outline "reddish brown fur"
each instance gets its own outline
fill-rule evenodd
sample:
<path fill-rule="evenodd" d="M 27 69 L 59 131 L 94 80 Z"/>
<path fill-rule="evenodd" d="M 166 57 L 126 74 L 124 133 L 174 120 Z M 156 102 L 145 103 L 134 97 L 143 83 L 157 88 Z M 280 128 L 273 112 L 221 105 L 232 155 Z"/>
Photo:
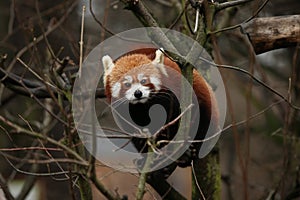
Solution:
<path fill-rule="evenodd" d="M 148 48 L 150 49 L 146 49 L 136 50 L 131 53 L 120 58 L 115 62 L 115 67 L 112 71 L 110 75 L 108 75 L 106 86 L 106 94 L 109 100 L 111 100 L 111 90 L 110 92 L 111 83 L 117 82 L 125 74 L 129 71 L 138 66 L 149 64 L 155 57 L 155 53 L 156 49 Z M 203 77 L 199 74 L 197 70 L 193 70 L 193 88 L 198 100 L 199 104 L 199 108 L 203 107 L 203 106 L 207 108 L 211 111 L 207 117 L 211 118 L 211 122 L 215 125 L 214 129 L 217 130 L 218 114 L 217 104 L 215 98 L 214 94 L 211 88 L 207 83 Z M 164 57 L 164 64 L 181 73 L 181 71 L 178 65 L 167 57 Z M 158 74 L 158 71 L 152 71 L 151 74 Z M 150 70 L 155 70 L 152 66 Z M 173 81 L 174 81 L 174 77 L 170 77 Z"/>

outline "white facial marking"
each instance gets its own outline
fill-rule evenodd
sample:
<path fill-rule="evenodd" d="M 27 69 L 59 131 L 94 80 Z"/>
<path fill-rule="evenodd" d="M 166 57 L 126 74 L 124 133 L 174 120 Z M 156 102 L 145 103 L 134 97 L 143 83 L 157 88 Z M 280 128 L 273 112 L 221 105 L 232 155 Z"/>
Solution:
<path fill-rule="evenodd" d="M 114 98 L 120 97 L 119 96 L 119 95 L 121 88 L 121 84 L 118 82 L 114 84 L 111 89 L 111 93 Z"/>
<path fill-rule="evenodd" d="M 126 76 L 123 78 L 127 81 L 126 82 L 132 83 L 133 81 L 133 80 L 132 76 L 127 75 L 128 76 Z"/>
<path fill-rule="evenodd" d="M 161 85 L 160 87 L 161 84 L 161 82 L 157 77 L 151 76 L 150 76 L 150 81 L 154 86 L 156 90 L 160 90 L 161 89 Z"/>
<path fill-rule="evenodd" d="M 123 83 L 126 87 L 130 87 L 133 81 L 133 80 L 132 76 L 128 76 L 130 75 L 124 77 L 125 81 L 123 81 Z"/>
<path fill-rule="evenodd" d="M 139 73 L 137 77 L 138 79 L 140 81 L 144 78 L 144 74 L 142 72 L 140 75 Z"/>
<path fill-rule="evenodd" d="M 138 99 L 134 96 L 135 91 L 140 90 L 142 93 L 142 95 L 140 99 L 141 99 L 140 102 L 144 103 L 147 99 L 144 100 L 144 98 L 148 98 L 150 94 L 150 90 L 149 87 L 144 86 L 139 83 L 134 83 L 136 84 L 133 84 L 131 88 L 125 92 L 125 96 L 129 101 L 136 100 Z"/>

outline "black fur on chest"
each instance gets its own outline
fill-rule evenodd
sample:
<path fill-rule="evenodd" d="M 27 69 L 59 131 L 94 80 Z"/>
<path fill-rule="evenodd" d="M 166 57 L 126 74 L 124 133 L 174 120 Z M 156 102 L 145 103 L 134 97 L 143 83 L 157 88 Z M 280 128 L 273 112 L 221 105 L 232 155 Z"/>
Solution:
<path fill-rule="evenodd" d="M 177 132 L 180 120 L 174 121 L 181 113 L 179 101 L 173 93 L 167 90 L 161 90 L 161 91 L 151 96 L 147 102 L 143 103 L 139 103 L 133 104 L 129 103 L 129 112 L 132 119 L 138 126 L 142 127 L 147 129 L 152 136 L 156 134 L 155 141 L 164 140 L 172 140 Z M 131 140 L 139 152 L 147 152 L 146 139 L 141 139 L 136 137 Z M 162 131 L 161 128 L 166 125 L 166 127 Z M 173 124 L 169 125 L 170 121 Z M 163 145 L 157 147 L 161 148 Z M 152 109 L 155 107 L 156 105 L 156 109 Z"/>
<path fill-rule="evenodd" d="M 131 140 L 135 147 L 138 151 L 143 153 L 147 152 L 148 147 L 146 145 L 147 138 L 145 138 L 145 135 L 141 135 L 139 131 L 147 130 L 148 135 L 146 136 L 151 137 L 156 134 L 155 141 L 164 140 L 172 140 L 177 132 L 180 120 L 174 121 L 181 113 L 179 100 L 177 98 L 171 91 L 167 90 L 161 90 L 151 95 L 147 101 L 143 103 L 137 102 L 133 103 L 128 101 L 126 101 L 113 108 L 114 115 L 117 120 L 118 126 L 124 131 L 128 134 L 134 136 Z M 159 131 L 165 125 L 171 122 L 175 122 L 171 125 L 167 125 L 163 130 Z"/>

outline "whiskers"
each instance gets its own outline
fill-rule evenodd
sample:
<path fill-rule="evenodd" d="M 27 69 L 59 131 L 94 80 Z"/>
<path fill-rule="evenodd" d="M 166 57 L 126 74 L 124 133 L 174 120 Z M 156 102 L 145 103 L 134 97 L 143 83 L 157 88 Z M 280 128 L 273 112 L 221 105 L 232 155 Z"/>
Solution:
<path fill-rule="evenodd" d="M 121 98 L 113 102 L 111 103 L 113 104 L 110 104 L 105 101 L 103 102 L 108 106 L 96 117 L 100 117 L 100 118 L 104 116 L 104 114 L 110 110 L 114 110 L 125 102 L 128 101 L 127 98 L 123 97 L 124 98 Z"/>
<path fill-rule="evenodd" d="M 113 103 L 109 105 L 111 109 L 115 109 L 119 107 L 121 105 L 126 102 L 129 102 L 127 98 L 125 97 L 121 97 L 123 98 L 117 99 L 118 100 L 111 102 Z"/>
<path fill-rule="evenodd" d="M 158 91 L 151 91 L 150 96 L 150 98 L 157 98 L 163 100 L 170 101 L 175 99 L 173 98 L 177 99 L 176 95 L 172 92 L 168 90 L 160 90 Z"/>

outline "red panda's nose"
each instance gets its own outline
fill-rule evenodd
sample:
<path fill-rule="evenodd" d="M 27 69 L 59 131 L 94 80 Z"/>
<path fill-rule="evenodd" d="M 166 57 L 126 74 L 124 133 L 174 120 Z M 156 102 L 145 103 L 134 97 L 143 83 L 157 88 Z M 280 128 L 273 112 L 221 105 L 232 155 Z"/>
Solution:
<path fill-rule="evenodd" d="M 138 99 L 140 99 L 142 96 L 143 95 L 141 91 L 140 90 L 137 90 L 134 92 L 134 96 Z"/>

